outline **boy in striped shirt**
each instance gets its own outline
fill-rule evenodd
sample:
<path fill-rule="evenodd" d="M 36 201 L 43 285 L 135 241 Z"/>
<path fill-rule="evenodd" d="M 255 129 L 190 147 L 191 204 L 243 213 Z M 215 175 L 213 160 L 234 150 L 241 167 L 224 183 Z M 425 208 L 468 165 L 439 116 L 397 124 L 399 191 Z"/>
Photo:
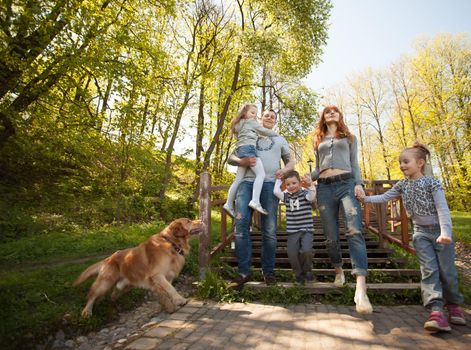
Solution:
<path fill-rule="evenodd" d="M 286 188 L 285 192 L 281 191 L 282 180 L 277 179 L 275 184 L 274 191 L 275 196 L 281 200 L 286 205 L 286 230 L 288 235 L 287 248 L 288 258 L 296 278 L 296 283 L 312 282 L 314 278 L 312 271 L 312 263 L 313 253 L 312 248 L 314 227 L 313 223 L 312 208 L 311 203 L 316 199 L 316 189 L 312 182 L 311 178 L 307 173 L 303 178 L 308 188 L 301 187 L 301 179 L 298 171 L 289 171 L 283 177 Z"/>

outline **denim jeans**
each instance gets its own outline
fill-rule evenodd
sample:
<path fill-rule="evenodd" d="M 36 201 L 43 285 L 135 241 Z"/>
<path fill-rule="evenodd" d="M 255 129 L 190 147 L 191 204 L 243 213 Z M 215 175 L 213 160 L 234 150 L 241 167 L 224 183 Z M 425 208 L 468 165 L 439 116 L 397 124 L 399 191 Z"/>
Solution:
<path fill-rule="evenodd" d="M 252 215 L 252 210 L 248 205 L 252 197 L 253 182 L 245 181 L 240 184 L 237 194 L 236 203 L 235 232 L 235 249 L 238 265 L 238 273 L 245 275 L 250 275 L 252 262 L 252 240 L 250 235 L 250 231 Z M 279 200 L 273 195 L 274 182 L 264 182 L 260 197 L 261 206 L 268 211 L 268 215 L 261 215 L 262 253 L 262 270 L 264 274 L 268 274 L 273 273 L 275 264 L 276 247 L 277 215 Z"/>
<path fill-rule="evenodd" d="M 414 225 L 413 245 L 416 250 L 416 255 L 420 263 L 421 277 L 421 289 L 423 302 L 424 306 L 431 309 L 436 308 L 442 309 L 445 304 L 462 304 L 464 300 L 458 289 L 458 279 L 455 264 L 454 242 L 449 245 L 438 244 L 436 241 L 440 234 L 440 226 L 436 225 L 424 226 Z"/>
<path fill-rule="evenodd" d="M 296 277 L 302 276 L 302 275 L 312 271 L 313 245 L 313 232 L 311 231 L 302 230 L 295 233 L 289 233 L 287 239 L 287 253 L 289 262 Z"/>
<path fill-rule="evenodd" d="M 321 219 L 328 252 L 331 262 L 335 268 L 343 265 L 339 240 L 339 212 L 341 208 L 345 216 L 346 230 L 346 237 L 348 241 L 349 251 L 352 264 L 352 274 L 356 276 L 366 276 L 368 265 L 366 246 L 362 231 L 362 212 L 360 204 L 354 194 L 355 183 L 353 178 L 350 179 L 337 181 L 330 183 L 319 183 L 317 186 L 317 203 Z"/>
<path fill-rule="evenodd" d="M 256 147 L 253 145 L 244 145 L 238 147 L 235 152 L 236 156 L 240 158 L 253 157 L 258 157 Z"/>

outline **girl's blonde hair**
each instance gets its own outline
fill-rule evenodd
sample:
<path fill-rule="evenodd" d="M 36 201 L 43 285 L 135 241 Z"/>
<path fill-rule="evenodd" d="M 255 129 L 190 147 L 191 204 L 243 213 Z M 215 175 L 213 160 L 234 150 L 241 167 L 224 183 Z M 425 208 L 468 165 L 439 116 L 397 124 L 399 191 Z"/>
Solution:
<path fill-rule="evenodd" d="M 338 107 L 333 105 L 329 105 L 324 108 L 321 114 L 321 116 L 314 132 L 314 144 L 313 142 L 314 151 L 317 151 L 319 145 L 327 133 L 327 126 L 325 118 L 325 114 L 329 113 L 332 109 L 340 114 L 339 122 L 337 128 L 336 134 L 336 138 L 343 138 L 347 137 L 350 142 L 354 141 L 353 140 L 353 134 L 351 134 L 347 126 L 344 121 L 344 118 L 342 113 Z"/>
<path fill-rule="evenodd" d="M 413 153 L 415 159 L 420 159 L 424 160 L 424 165 L 421 170 L 422 174 L 425 175 L 429 176 L 433 176 L 433 173 L 430 158 L 431 154 L 429 150 L 426 146 L 422 144 L 417 141 L 414 141 L 412 145 L 412 146 L 406 148 L 400 153 L 409 152 Z"/>
<path fill-rule="evenodd" d="M 237 135 L 237 132 L 235 131 L 235 127 L 239 122 L 241 119 L 245 119 L 246 117 L 247 111 L 252 107 L 258 109 L 256 105 L 254 104 L 244 104 L 239 110 L 237 116 L 231 121 L 230 128 L 232 133 L 236 135 Z"/>

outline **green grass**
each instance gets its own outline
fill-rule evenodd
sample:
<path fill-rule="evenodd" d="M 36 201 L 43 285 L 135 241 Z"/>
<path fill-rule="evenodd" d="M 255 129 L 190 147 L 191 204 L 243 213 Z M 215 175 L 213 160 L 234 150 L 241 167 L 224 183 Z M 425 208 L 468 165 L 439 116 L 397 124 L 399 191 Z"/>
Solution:
<path fill-rule="evenodd" d="M 471 212 L 467 212 L 451 211 L 451 215 L 453 226 L 453 231 L 455 239 L 471 244 Z"/>
<path fill-rule="evenodd" d="M 137 244 L 164 227 L 164 223 L 160 222 L 153 224 L 129 225 L 116 227 L 116 226 L 105 227 L 98 230 L 80 230 L 68 232 L 50 232 L 33 235 L 19 240 L 0 244 L 0 270 L 26 264 L 26 265 L 47 264 L 87 256 L 103 254 Z"/>
<path fill-rule="evenodd" d="M 50 335 L 61 329 L 67 334 L 84 333 L 99 329 L 111 320 L 115 319 L 121 311 L 131 309 L 143 299 L 145 291 L 136 289 L 120 298 L 117 302 L 111 302 L 107 296 L 94 308 L 94 316 L 87 320 L 80 317 L 80 311 L 84 305 L 87 291 L 92 281 L 88 281 L 77 287 L 72 287 L 72 282 L 84 269 L 101 256 L 109 254 L 119 249 L 136 245 L 164 227 L 163 221 L 152 224 L 130 225 L 115 227 L 110 226 L 95 230 L 75 230 L 66 232 L 62 231 L 43 233 L 0 244 L 0 348 L 29 348 L 41 343 Z M 199 297 L 223 301 L 256 301 L 266 303 L 293 304 L 315 301 L 322 301 L 331 303 L 352 304 L 353 298 L 349 289 L 341 294 L 321 296 L 305 295 L 302 288 L 298 287 L 286 289 L 274 287 L 257 293 L 246 288 L 239 292 L 228 290 L 224 280 L 235 276 L 235 269 L 219 262 L 217 258 L 211 261 L 212 270 L 219 273 L 209 273 L 207 278 L 200 286 L 197 293 Z M 470 239 L 471 214 L 467 213 L 451 212 L 457 239 Z M 198 272 L 198 240 L 191 241 L 192 251 L 185 264 L 184 273 L 196 276 Z M 220 217 L 215 210 L 212 214 L 211 240 L 213 247 L 219 240 Z M 402 303 L 401 297 L 373 293 L 370 297 L 374 303 Z M 415 259 L 397 248 L 396 256 L 408 256 L 408 267 L 418 267 Z M 402 296 L 406 302 L 421 303 L 417 294 Z M 466 303 L 471 303 L 471 293 L 465 293 Z M 227 227 L 229 233 L 231 220 L 229 218 Z M 88 261 L 76 261 L 88 256 Z M 382 276 L 374 276 L 379 282 Z"/>
<path fill-rule="evenodd" d="M 106 227 L 96 230 L 85 230 L 50 232 L 28 236 L 16 241 L 11 241 L 0 244 L 0 348 L 28 348 L 44 342 L 48 335 L 53 334 L 60 328 L 66 333 L 84 333 L 98 329 L 118 316 L 119 311 L 132 309 L 136 304 L 141 302 L 146 292 L 136 288 L 116 301 L 112 303 L 108 295 L 94 307 L 93 316 L 88 320 L 81 318 L 80 312 L 84 305 L 88 289 L 93 281 L 89 280 L 76 287 L 71 286 L 73 282 L 84 269 L 97 260 L 99 256 L 105 256 L 119 249 L 135 246 L 163 228 L 165 224 L 161 221 L 153 224 L 147 224 Z M 198 276 L 198 239 L 189 242 L 192 248 L 182 273 Z M 213 245 L 219 240 L 219 232 L 220 222 L 214 216 L 211 231 L 211 241 Z"/>
<path fill-rule="evenodd" d="M 41 343 L 50 334 L 54 334 L 60 327 L 65 333 L 86 332 L 97 329 L 116 317 L 120 311 L 133 308 L 145 296 L 145 291 L 136 289 L 120 298 L 119 302 L 113 303 L 106 296 L 94 310 L 94 316 L 87 320 L 80 317 L 80 310 L 84 307 L 87 291 L 92 281 L 88 281 L 77 287 L 72 287 L 73 280 L 88 266 L 97 259 L 93 255 L 106 255 L 118 249 L 136 245 L 162 228 L 164 223 L 104 228 L 97 231 L 53 232 L 27 237 L 20 240 L 0 244 L 0 320 L 0 348 L 28 348 Z M 91 256 L 89 261 L 78 263 L 73 259 L 81 258 Z M 197 258 L 193 258 L 188 266 L 192 267 Z"/>

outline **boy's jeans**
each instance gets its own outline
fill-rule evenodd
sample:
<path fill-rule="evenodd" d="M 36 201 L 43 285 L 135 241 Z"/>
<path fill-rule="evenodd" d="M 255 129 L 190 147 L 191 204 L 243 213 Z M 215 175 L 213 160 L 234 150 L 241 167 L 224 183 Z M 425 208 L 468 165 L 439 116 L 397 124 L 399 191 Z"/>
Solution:
<path fill-rule="evenodd" d="M 290 264 L 295 275 L 297 277 L 304 275 L 309 272 L 312 272 L 313 244 L 313 232 L 311 231 L 302 230 L 295 233 L 289 233 L 287 240 L 287 253 Z"/>
<path fill-rule="evenodd" d="M 462 304 L 464 300 L 458 289 L 458 281 L 455 260 L 454 243 L 448 245 L 438 244 L 436 241 L 440 234 L 440 226 L 436 225 L 424 226 L 414 225 L 413 245 L 416 250 L 416 255 L 420 263 L 421 277 L 422 275 L 421 286 L 422 297 L 424 306 L 431 309 L 436 308 L 442 309 L 447 304 Z"/>
<path fill-rule="evenodd" d="M 235 233 L 235 249 L 238 265 L 238 273 L 245 275 L 250 275 L 252 262 L 252 240 L 250 236 L 250 229 L 252 217 L 252 210 L 248 205 L 252 197 L 253 182 L 245 181 L 240 184 L 237 194 L 236 202 Z M 268 215 L 261 215 L 262 253 L 262 270 L 264 275 L 273 273 L 275 264 L 276 247 L 277 213 L 279 200 L 273 195 L 274 182 L 264 182 L 260 197 L 260 202 L 263 208 L 268 211 Z"/>
<path fill-rule="evenodd" d="M 348 241 L 349 251 L 352 264 L 352 274 L 356 276 L 366 276 L 368 265 L 366 246 L 362 231 L 362 212 L 360 204 L 354 194 L 355 183 L 353 178 L 345 180 L 341 180 L 330 183 L 319 183 L 317 186 L 317 205 L 319 210 L 328 252 L 331 261 L 334 267 L 342 267 L 343 263 L 341 253 L 339 241 L 339 225 L 338 221 L 340 208 L 345 215 L 346 230 L 345 234 Z"/>

